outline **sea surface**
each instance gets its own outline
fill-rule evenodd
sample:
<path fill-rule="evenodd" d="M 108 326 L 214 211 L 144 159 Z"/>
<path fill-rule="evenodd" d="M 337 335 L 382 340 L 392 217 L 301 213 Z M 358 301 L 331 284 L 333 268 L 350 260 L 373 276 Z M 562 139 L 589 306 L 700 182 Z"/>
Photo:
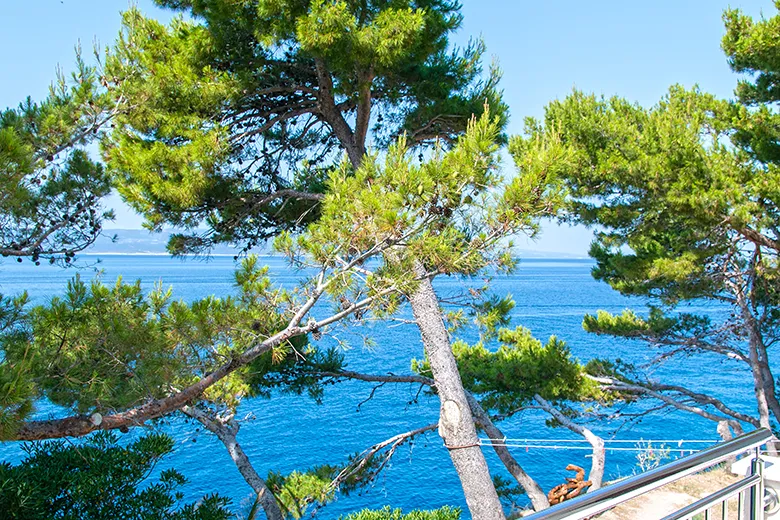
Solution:
<path fill-rule="evenodd" d="M 244 420 L 238 438 L 261 476 L 270 471 L 288 472 L 323 464 L 337 464 L 391 436 L 437 422 L 438 398 L 419 394 L 417 385 L 385 385 L 376 389 L 369 383 L 347 382 L 327 387 L 321 406 L 306 397 L 283 395 L 244 401 L 238 413 Z M 646 301 L 625 298 L 590 277 L 592 261 L 568 259 L 522 259 L 515 274 L 494 277 L 491 291 L 500 296 L 512 294 L 516 302 L 511 326 L 523 325 L 544 342 L 552 334 L 566 341 L 575 357 L 584 362 L 595 357 L 617 358 L 640 365 L 651 360 L 658 353 L 641 342 L 600 337 L 582 331 L 582 316 L 600 309 L 617 313 L 628 307 L 644 313 Z M 166 256 L 123 255 L 81 256 L 82 264 L 95 264 L 90 268 L 64 270 L 49 266 L 34 267 L 30 262 L 0 264 L 0 294 L 11 295 L 27 290 L 37 304 L 63 293 L 67 280 L 79 272 L 82 278 L 92 278 L 99 269 L 102 280 L 112 284 L 120 274 L 126 281 L 140 280 L 149 290 L 157 281 L 173 288 L 174 297 L 189 301 L 209 295 L 223 296 L 234 293 L 233 274 L 235 265 L 231 257 L 214 257 L 208 261 L 172 259 Z M 459 481 L 440 438 L 435 431 L 398 449 L 391 463 L 372 486 L 359 493 L 341 497 L 317 513 L 320 518 L 336 518 L 348 512 L 387 505 L 404 509 L 461 506 L 468 518 Z M 235 511 L 246 511 L 251 493 L 222 445 L 211 435 L 175 419 L 157 427 L 175 436 L 176 451 L 157 470 L 175 466 L 190 480 L 184 490 L 187 501 L 215 492 L 232 498 Z M 629 475 L 637 471 L 637 448 L 639 440 L 663 440 L 669 450 L 695 450 L 707 445 L 686 442 L 717 439 L 714 423 L 689 414 L 665 411 L 633 421 L 615 419 L 587 425 L 606 438 L 632 442 L 611 444 L 625 449 L 607 453 L 607 479 Z M 510 449 L 524 469 L 547 490 L 564 481 L 566 464 L 590 466 L 589 451 L 565 442 L 557 442 L 558 449 L 535 448 L 537 439 L 578 439 L 566 429 L 546 427 L 544 413 L 530 408 L 498 424 L 509 439 L 531 439 Z M 349 369 L 372 374 L 410 374 L 410 359 L 423 357 L 418 329 L 406 323 L 374 323 L 355 330 L 336 329 L 333 334 L 342 342 Z M 749 372 L 735 362 L 710 356 L 672 361 L 654 369 L 652 377 L 716 395 L 735 408 L 752 414 Z M 281 257 L 262 257 L 275 283 L 291 288 L 298 284 L 303 274 L 290 268 Z M 440 277 L 435 284 L 440 294 L 457 294 L 468 282 L 452 277 Z M 0 444 L 0 458 L 14 462 L 20 461 L 20 443 Z M 683 310 L 719 316 L 728 310 L 694 302 Z M 511 478 L 490 448 L 484 448 L 492 472 Z M 459 336 L 473 342 L 477 336 L 473 330 L 464 330 Z M 364 347 L 361 336 L 372 336 L 376 344 Z M 46 416 L 52 410 L 43 405 L 39 415 Z M 409 308 L 404 308 L 399 317 L 410 317 Z M 641 404 L 625 412 L 641 412 Z"/>

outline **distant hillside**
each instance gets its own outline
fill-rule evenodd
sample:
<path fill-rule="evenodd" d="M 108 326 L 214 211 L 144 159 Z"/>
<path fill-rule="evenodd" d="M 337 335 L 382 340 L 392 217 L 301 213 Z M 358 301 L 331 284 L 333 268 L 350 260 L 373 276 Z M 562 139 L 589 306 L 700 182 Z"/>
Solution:
<path fill-rule="evenodd" d="M 516 248 L 512 250 L 515 257 L 522 259 L 590 259 L 587 255 L 571 253 L 551 251 L 546 251 L 527 249 L 520 249 Z"/>
<path fill-rule="evenodd" d="M 171 232 L 151 233 L 145 230 L 133 229 L 112 229 L 105 232 L 87 252 L 93 254 L 167 254 L 166 245 Z M 587 258 L 587 256 L 567 253 L 529 249 L 514 249 L 515 255 L 520 258 L 555 258 L 568 259 Z M 211 253 L 215 255 L 235 255 L 238 251 L 235 247 L 225 246 L 217 246 Z M 270 252 L 270 246 L 266 245 L 255 248 L 254 252 L 261 254 Z"/>
<path fill-rule="evenodd" d="M 86 253 L 95 254 L 167 254 L 166 247 L 171 232 L 150 233 L 146 230 L 132 229 L 111 229 L 104 232 Z M 236 248 L 224 245 L 217 247 L 210 253 L 216 255 L 234 255 L 239 252 Z M 255 248 L 256 253 L 267 253 L 268 247 Z"/>

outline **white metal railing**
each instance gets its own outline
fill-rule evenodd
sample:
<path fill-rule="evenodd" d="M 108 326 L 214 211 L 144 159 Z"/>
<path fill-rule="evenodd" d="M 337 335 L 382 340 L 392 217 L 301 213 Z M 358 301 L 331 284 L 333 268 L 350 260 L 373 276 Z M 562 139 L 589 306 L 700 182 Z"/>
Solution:
<path fill-rule="evenodd" d="M 680 479 L 752 450 L 756 452 L 752 475 L 664 518 L 663 520 L 710 519 L 714 511 L 720 510 L 722 519 L 731 518 L 728 514 L 729 500 L 736 498 L 738 504 L 735 516 L 740 520 L 764 520 L 764 497 L 763 464 L 758 454 L 758 448 L 774 438 L 770 429 L 761 428 L 726 442 L 720 443 L 689 456 L 674 461 L 665 465 L 575 498 L 526 517 L 527 520 L 582 520 L 612 508 L 619 504 Z"/>

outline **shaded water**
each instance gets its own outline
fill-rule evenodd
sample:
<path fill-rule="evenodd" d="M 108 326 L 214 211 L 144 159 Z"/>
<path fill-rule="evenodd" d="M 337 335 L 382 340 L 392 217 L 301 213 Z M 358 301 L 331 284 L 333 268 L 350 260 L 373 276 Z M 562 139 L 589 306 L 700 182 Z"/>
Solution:
<path fill-rule="evenodd" d="M 367 383 L 349 382 L 327 387 L 322 406 L 306 398 L 283 395 L 245 401 L 238 414 L 254 416 L 242 425 L 239 440 L 262 476 L 270 470 L 285 472 L 321 464 L 343 462 L 348 456 L 396 434 L 437 422 L 438 398 L 422 395 L 416 404 L 411 404 L 419 390 L 413 385 L 384 385 L 366 403 L 373 386 Z M 513 294 L 517 304 L 512 314 L 512 326 L 524 325 L 543 341 L 552 334 L 566 341 L 577 358 L 584 362 L 594 357 L 618 358 L 639 364 L 652 358 L 653 352 L 641 343 L 594 336 L 581 329 L 582 315 L 601 309 L 617 313 L 628 307 L 643 311 L 643 301 L 623 297 L 590 277 L 590 260 L 524 260 L 515 274 L 495 278 L 491 288 L 497 295 Z M 369 490 L 340 499 L 320 511 L 321 518 L 333 518 L 350 511 L 370 507 L 433 508 L 447 504 L 465 507 L 459 483 L 440 438 L 433 432 L 398 450 L 390 466 Z M 230 257 L 217 257 L 208 262 L 174 260 L 167 256 L 102 256 L 103 280 L 110 283 L 120 274 L 128 281 L 140 279 L 147 289 L 160 280 L 173 287 L 174 297 L 189 300 L 213 294 L 219 296 L 234 292 L 232 281 L 234 263 Z M 182 471 L 190 481 L 185 490 L 188 500 L 214 491 L 232 498 L 237 510 L 244 508 L 250 491 L 219 442 L 207 433 L 196 433 L 194 426 L 175 420 L 161 427 L 177 439 L 177 450 L 165 463 Z M 731 406 L 751 413 L 749 374 L 734 362 L 697 358 L 670 363 L 656 370 L 655 376 L 723 397 Z M 368 373 L 409 373 L 409 359 L 423 356 L 418 332 L 413 325 L 368 324 L 361 332 L 374 336 L 377 345 L 365 349 L 358 340 L 345 354 L 350 369 Z M 599 433 L 623 439 L 716 439 L 714 423 L 683 413 L 664 413 L 621 427 L 621 421 L 590 425 Z M 0 293 L 11 295 L 26 289 L 37 303 L 63 292 L 66 280 L 75 273 L 50 267 L 35 267 L 28 262 L 0 265 Z M 521 465 L 547 489 L 563 481 L 567 463 L 589 467 L 588 450 L 511 449 Z M 498 425 L 509 438 L 574 438 L 567 430 L 546 428 L 543 415 L 533 409 L 520 413 Z M 612 452 L 607 455 L 607 478 L 625 476 L 636 470 L 635 452 Z M 274 282 L 291 288 L 301 277 L 278 258 L 264 257 Z M 453 278 L 439 278 L 435 286 L 443 294 L 460 290 L 463 282 Z M 19 459 L 18 444 L 0 445 L 0 455 L 13 462 Z M 510 478 L 491 450 L 484 450 L 494 473 Z M 720 314 L 722 309 L 693 305 L 685 310 Z M 342 339 L 358 339 L 343 329 L 337 332 Z M 466 332 L 463 339 L 474 340 L 474 333 Z M 82 277 L 91 278 L 92 272 L 82 272 Z M 83 256 L 84 261 L 94 261 L 95 257 Z"/>

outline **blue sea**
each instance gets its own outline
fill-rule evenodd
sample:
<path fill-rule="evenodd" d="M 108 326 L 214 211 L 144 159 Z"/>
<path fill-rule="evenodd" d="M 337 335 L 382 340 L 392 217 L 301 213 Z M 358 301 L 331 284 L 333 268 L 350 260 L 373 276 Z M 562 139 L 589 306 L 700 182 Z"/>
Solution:
<path fill-rule="evenodd" d="M 438 398 L 423 394 L 414 402 L 420 388 L 412 385 L 384 385 L 368 400 L 374 385 L 358 382 L 347 382 L 327 387 L 321 406 L 307 398 L 284 395 L 244 401 L 238 415 L 245 419 L 238 438 L 261 476 L 271 470 L 285 472 L 323 464 L 339 464 L 346 458 L 396 434 L 437 422 Z M 591 278 L 592 261 L 568 259 L 522 259 L 515 274 L 493 278 L 491 291 L 500 296 L 512 294 L 517 304 L 512 313 L 512 326 L 523 325 L 544 342 L 552 334 L 567 342 L 576 358 L 584 362 L 595 357 L 618 358 L 641 365 L 658 353 L 640 342 L 601 337 L 582 331 L 582 316 L 600 309 L 617 313 L 628 307 L 644 313 L 646 301 L 626 298 Z M 435 431 L 397 450 L 392 462 L 372 486 L 359 493 L 341 497 L 318 512 L 321 518 L 336 518 L 348 512 L 387 505 L 404 509 L 461 506 L 468 517 L 459 482 L 440 439 Z M 187 300 L 234 293 L 232 257 L 214 257 L 208 261 L 172 259 L 166 256 L 103 256 L 84 256 L 80 257 L 82 264 L 94 264 L 104 282 L 112 283 L 120 274 L 127 282 L 138 279 L 149 289 L 158 281 L 173 288 L 174 297 Z M 232 498 L 236 512 L 247 509 L 251 492 L 234 466 L 222 445 L 211 435 L 179 420 L 155 426 L 173 435 L 177 442 L 175 452 L 160 469 L 176 467 L 190 480 L 184 490 L 187 501 L 215 492 Z M 356 330 L 335 328 L 334 334 L 341 342 L 350 369 L 373 374 L 408 374 L 411 358 L 422 358 L 422 347 L 416 327 L 406 324 L 373 323 Z M 750 374 L 735 361 L 699 357 L 672 361 L 653 370 L 652 377 L 677 383 L 721 397 L 732 407 L 752 414 Z M 680 412 L 662 412 L 628 423 L 621 419 L 588 424 L 590 428 L 609 439 L 635 440 L 665 439 L 669 448 L 697 449 L 703 446 L 677 441 L 717 439 L 714 423 Z M 67 280 L 78 272 L 85 279 L 96 275 L 94 269 L 66 270 L 48 266 L 34 267 L 29 261 L 19 264 L 7 262 L 0 265 L 0 294 L 11 295 L 27 290 L 37 304 L 63 292 Z M 572 463 L 589 468 L 588 450 L 510 447 L 521 466 L 547 490 L 564 481 L 566 465 Z M 544 414 L 531 408 L 498 424 L 508 438 L 537 439 L 577 439 L 567 429 L 546 427 Z M 636 451 L 613 451 L 607 454 L 607 479 L 625 476 L 637 471 Z M 261 257 L 269 266 L 274 283 L 293 288 L 303 276 L 289 267 L 282 258 Z M 463 279 L 442 276 L 434 283 L 441 294 L 455 293 L 463 288 Z M 0 456 L 15 463 L 21 457 L 18 443 L 0 445 Z M 703 304 L 691 304 L 683 310 L 717 316 L 728 310 Z M 511 478 L 490 448 L 484 448 L 492 472 Z M 477 337 L 474 331 L 466 330 L 460 335 L 471 342 Z M 375 345 L 365 346 L 361 339 L 364 334 L 375 338 Z M 401 317 L 410 317 L 409 309 L 402 309 Z M 619 446 L 633 448 L 633 442 Z"/>

